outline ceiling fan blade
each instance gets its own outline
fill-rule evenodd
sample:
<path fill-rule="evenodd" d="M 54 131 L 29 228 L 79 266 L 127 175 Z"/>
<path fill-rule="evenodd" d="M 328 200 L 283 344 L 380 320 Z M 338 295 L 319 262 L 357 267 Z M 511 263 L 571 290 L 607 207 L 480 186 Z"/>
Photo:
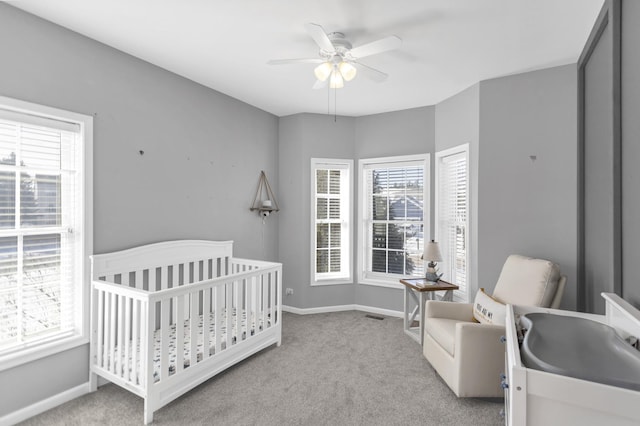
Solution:
<path fill-rule="evenodd" d="M 359 71 L 368 78 L 376 82 L 383 82 L 388 78 L 388 74 L 358 62 L 354 62 L 358 68 Z"/>
<path fill-rule="evenodd" d="M 328 83 L 329 79 L 325 80 L 326 81 L 316 80 L 316 81 L 312 87 L 315 90 L 323 89 L 326 88 Z"/>
<path fill-rule="evenodd" d="M 311 23 L 305 24 L 305 28 L 309 34 L 320 48 L 325 51 L 331 53 L 335 52 L 335 48 L 322 27 L 319 25 Z"/>
<path fill-rule="evenodd" d="M 314 64 L 318 64 L 326 61 L 320 58 L 300 58 L 298 59 L 284 59 L 270 60 L 266 63 L 270 65 L 294 64 L 305 64 L 309 63 Z"/>
<path fill-rule="evenodd" d="M 350 49 L 350 54 L 355 58 L 361 58 L 381 53 L 386 51 L 393 50 L 399 48 L 402 44 L 402 40 L 398 37 L 394 35 L 372 42 Z"/>

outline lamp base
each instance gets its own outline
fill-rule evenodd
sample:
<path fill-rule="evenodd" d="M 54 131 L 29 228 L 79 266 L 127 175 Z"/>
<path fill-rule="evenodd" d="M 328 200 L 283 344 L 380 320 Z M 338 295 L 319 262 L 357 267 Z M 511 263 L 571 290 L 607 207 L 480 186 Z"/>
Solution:
<path fill-rule="evenodd" d="M 425 278 L 427 281 L 436 282 L 441 278 L 442 274 L 438 274 L 431 272 L 426 272 L 425 277 Z"/>

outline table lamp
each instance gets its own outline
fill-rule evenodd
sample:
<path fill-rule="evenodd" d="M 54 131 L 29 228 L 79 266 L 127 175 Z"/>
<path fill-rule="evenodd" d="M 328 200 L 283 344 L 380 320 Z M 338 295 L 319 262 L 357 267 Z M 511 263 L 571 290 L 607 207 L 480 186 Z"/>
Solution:
<path fill-rule="evenodd" d="M 426 272 L 425 277 L 427 281 L 435 282 L 439 280 L 442 274 L 438 274 L 437 268 L 437 262 L 442 261 L 442 256 L 439 247 L 438 243 L 433 240 L 431 242 L 427 243 L 423 257 L 424 257 L 424 260 L 429 261 Z"/>

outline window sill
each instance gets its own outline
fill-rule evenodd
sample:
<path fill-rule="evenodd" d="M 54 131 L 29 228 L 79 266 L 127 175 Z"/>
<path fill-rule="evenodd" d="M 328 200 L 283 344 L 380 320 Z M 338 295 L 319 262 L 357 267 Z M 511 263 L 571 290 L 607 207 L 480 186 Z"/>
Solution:
<path fill-rule="evenodd" d="M 0 371 L 7 370 L 43 358 L 54 355 L 61 352 L 81 346 L 89 343 L 89 339 L 85 337 L 76 335 L 55 340 L 51 342 L 40 344 L 36 347 L 26 348 L 0 356 Z"/>
<path fill-rule="evenodd" d="M 353 280 L 349 277 L 350 278 L 338 279 L 329 279 L 314 281 L 312 281 L 310 285 L 313 286 L 317 286 L 338 285 L 353 284 Z"/>
<path fill-rule="evenodd" d="M 399 279 L 408 278 L 400 276 L 396 278 L 381 278 L 365 277 L 361 277 L 358 283 L 360 284 L 398 289 L 404 289 L 403 285 L 399 283 Z"/>

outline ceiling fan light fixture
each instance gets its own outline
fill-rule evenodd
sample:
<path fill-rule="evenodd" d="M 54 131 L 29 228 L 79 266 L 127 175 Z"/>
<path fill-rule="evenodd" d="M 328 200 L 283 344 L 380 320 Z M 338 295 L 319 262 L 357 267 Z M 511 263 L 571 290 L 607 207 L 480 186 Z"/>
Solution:
<path fill-rule="evenodd" d="M 340 72 L 340 73 L 346 82 L 350 81 L 355 77 L 357 73 L 357 69 L 351 64 L 349 62 L 341 61 L 338 67 Z"/>
<path fill-rule="evenodd" d="M 318 66 L 314 69 L 314 73 L 316 77 L 319 81 L 326 81 L 332 73 L 333 71 L 333 65 L 329 62 L 324 62 Z"/>
<path fill-rule="evenodd" d="M 331 74 L 329 85 L 330 89 L 336 89 L 343 88 L 344 86 L 344 81 L 343 77 L 338 69 L 335 69 Z"/>

